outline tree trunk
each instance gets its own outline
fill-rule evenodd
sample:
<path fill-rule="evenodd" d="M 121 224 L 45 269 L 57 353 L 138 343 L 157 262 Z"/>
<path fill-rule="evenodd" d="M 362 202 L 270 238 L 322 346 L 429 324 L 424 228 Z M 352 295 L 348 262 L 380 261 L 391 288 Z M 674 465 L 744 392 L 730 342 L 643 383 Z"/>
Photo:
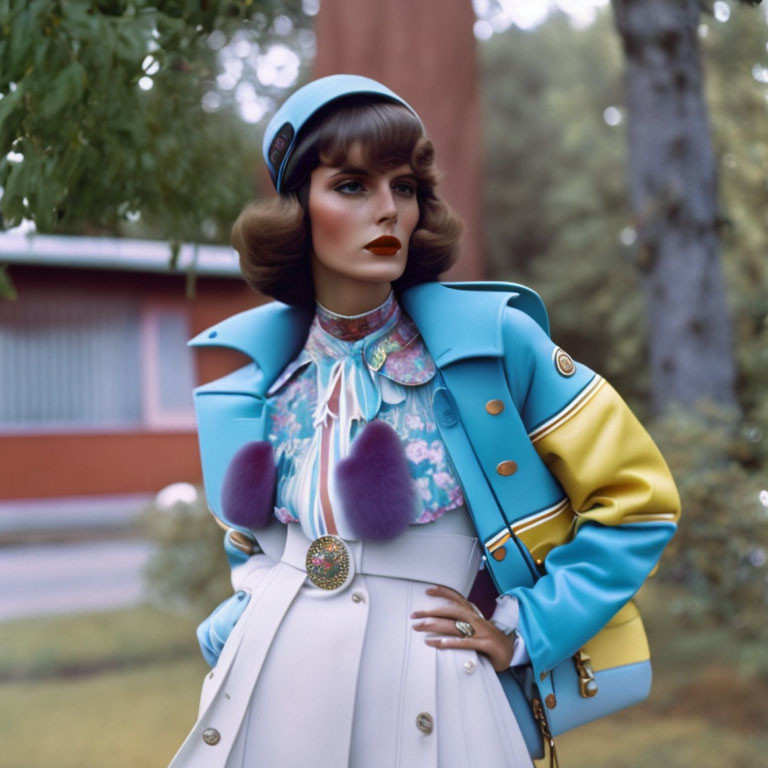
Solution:
<path fill-rule="evenodd" d="M 461 258 L 448 275 L 453 280 L 481 279 L 484 273 L 481 244 L 481 207 L 482 141 L 480 127 L 476 43 L 473 32 L 475 17 L 471 0 L 356 0 L 322 0 L 316 22 L 317 52 L 313 73 L 318 77 L 336 73 L 351 73 L 369 76 L 386 84 L 410 103 L 419 113 L 436 148 L 437 165 L 445 174 L 438 190 L 464 220 L 466 225 Z"/>
<path fill-rule="evenodd" d="M 649 325 L 653 407 L 659 412 L 671 403 L 692 404 L 703 397 L 724 404 L 735 404 L 733 359 L 730 324 L 719 252 L 716 168 L 710 137 L 698 43 L 700 0 L 612 0 L 616 26 L 622 39 L 625 56 L 631 203 L 637 226 L 637 263 L 643 274 Z"/>

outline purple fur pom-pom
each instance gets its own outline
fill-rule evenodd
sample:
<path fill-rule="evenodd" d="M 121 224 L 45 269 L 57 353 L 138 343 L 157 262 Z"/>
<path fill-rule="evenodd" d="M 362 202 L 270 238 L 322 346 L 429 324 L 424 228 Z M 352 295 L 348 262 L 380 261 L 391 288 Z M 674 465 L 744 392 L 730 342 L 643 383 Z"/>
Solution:
<path fill-rule="evenodd" d="M 402 443 L 393 429 L 383 421 L 372 421 L 364 427 L 353 443 L 349 457 L 338 463 L 336 470 L 336 485 L 343 503 L 347 519 L 356 537 L 363 540 L 384 540 L 393 538 L 405 531 L 411 521 L 415 500 L 415 490 Z"/>
<path fill-rule="evenodd" d="M 253 441 L 242 446 L 234 455 L 227 469 L 223 482 L 221 496 L 221 506 L 226 521 L 238 526 L 252 529 L 265 528 L 272 519 L 274 497 L 276 482 L 276 469 L 271 444 L 266 441 Z"/>

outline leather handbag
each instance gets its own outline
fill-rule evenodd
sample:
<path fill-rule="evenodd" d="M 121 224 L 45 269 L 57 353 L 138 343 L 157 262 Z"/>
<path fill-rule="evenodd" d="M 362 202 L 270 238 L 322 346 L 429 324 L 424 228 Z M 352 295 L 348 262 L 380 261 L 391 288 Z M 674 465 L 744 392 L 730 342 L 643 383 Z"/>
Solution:
<path fill-rule="evenodd" d="M 573 656 L 535 680 L 530 664 L 499 673 L 499 678 L 532 757 L 537 760 L 544 756 L 545 743 L 549 744 L 552 764 L 558 763 L 553 741 L 555 736 L 646 699 L 650 692 L 651 669 L 647 639 L 639 611 L 631 600 L 611 620 L 604 628 Z M 488 556 L 484 562 L 499 590 L 504 591 L 503 585 L 532 587 L 541 575 L 512 529 L 509 515 L 500 507 L 480 465 L 473 447 L 473 438 L 460 419 L 454 398 L 461 398 L 464 382 L 473 380 L 466 368 L 475 365 L 471 360 L 460 363 L 466 369 L 457 377 L 455 369 L 442 370 L 447 388 L 438 388 L 434 394 L 433 407 L 441 435 L 464 488 L 473 522 L 482 541 L 487 530 L 506 530 L 510 537 L 503 562 Z M 483 435 L 474 435 L 475 440 L 483 439 Z"/>
<path fill-rule="evenodd" d="M 634 603 L 630 601 L 611 621 L 608 625 L 572 657 L 562 662 L 547 674 L 545 680 L 534 680 L 530 666 L 513 668 L 499 674 L 499 679 L 514 713 L 532 757 L 539 759 L 544 755 L 546 741 L 553 753 L 555 736 L 645 700 L 651 691 L 651 665 L 648 658 L 628 664 L 624 662 L 628 649 L 637 649 L 642 657 L 642 648 L 647 648 L 647 640 L 641 617 Z"/>

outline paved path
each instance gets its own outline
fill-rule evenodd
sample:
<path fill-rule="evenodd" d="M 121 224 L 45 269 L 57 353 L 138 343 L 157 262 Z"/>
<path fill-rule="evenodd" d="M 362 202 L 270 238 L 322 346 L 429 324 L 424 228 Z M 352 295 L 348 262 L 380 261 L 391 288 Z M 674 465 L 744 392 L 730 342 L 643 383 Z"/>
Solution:
<path fill-rule="evenodd" d="M 9 547 L 0 547 L 0 620 L 31 616 L 103 610 L 137 604 L 143 600 L 141 570 L 154 548 L 151 543 L 140 540 L 116 540 L 95 542 Z"/>
<path fill-rule="evenodd" d="M 40 531 L 79 530 L 103 530 L 113 528 L 127 528 L 134 524 L 137 516 L 150 502 L 153 496 L 145 494 L 81 497 L 68 497 L 49 499 L 0 500 L 0 540 L 5 533 L 27 533 Z"/>

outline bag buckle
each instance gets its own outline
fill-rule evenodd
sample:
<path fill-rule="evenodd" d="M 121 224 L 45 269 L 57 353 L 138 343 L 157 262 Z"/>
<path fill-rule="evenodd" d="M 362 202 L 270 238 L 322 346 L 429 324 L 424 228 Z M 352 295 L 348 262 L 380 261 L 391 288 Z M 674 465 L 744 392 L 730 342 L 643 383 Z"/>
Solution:
<path fill-rule="evenodd" d="M 575 654 L 574 659 L 579 679 L 579 685 L 580 695 L 584 698 L 590 698 L 595 696 L 598 692 L 598 687 L 592 665 L 591 657 L 582 649 Z"/>

